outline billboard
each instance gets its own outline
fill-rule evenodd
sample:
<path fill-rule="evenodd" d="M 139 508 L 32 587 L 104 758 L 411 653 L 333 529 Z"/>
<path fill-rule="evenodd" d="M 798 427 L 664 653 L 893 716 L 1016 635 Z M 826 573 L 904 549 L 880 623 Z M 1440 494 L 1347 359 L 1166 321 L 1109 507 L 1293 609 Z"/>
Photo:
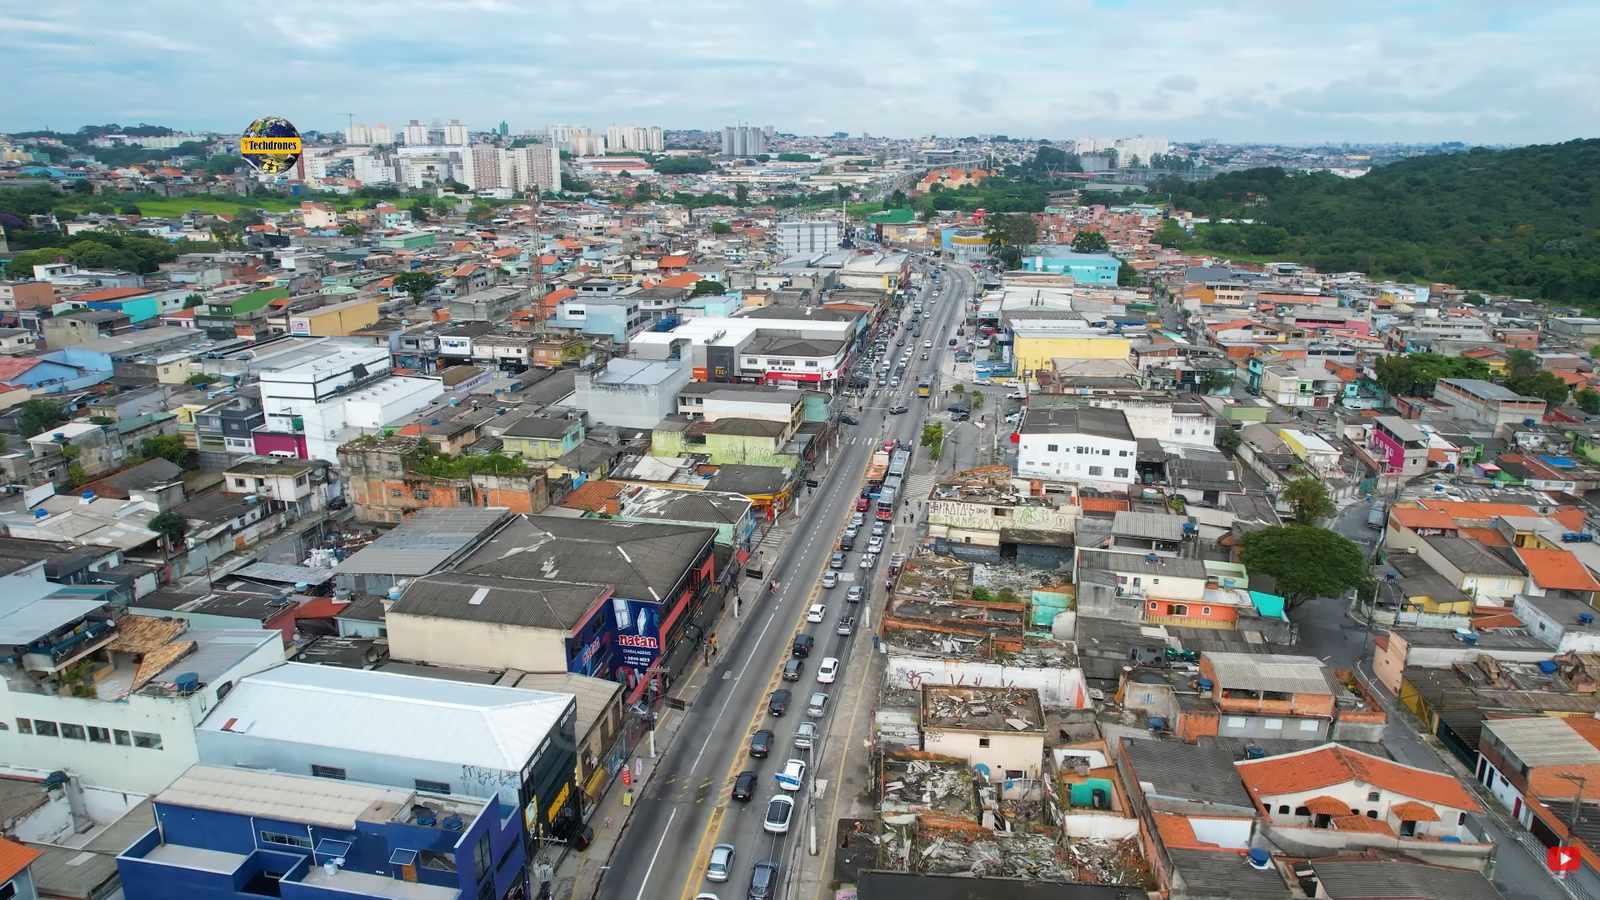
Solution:
<path fill-rule="evenodd" d="M 611 598 L 611 614 L 619 679 L 632 688 L 661 655 L 660 605 L 653 602 L 631 600 L 615 595 Z"/>

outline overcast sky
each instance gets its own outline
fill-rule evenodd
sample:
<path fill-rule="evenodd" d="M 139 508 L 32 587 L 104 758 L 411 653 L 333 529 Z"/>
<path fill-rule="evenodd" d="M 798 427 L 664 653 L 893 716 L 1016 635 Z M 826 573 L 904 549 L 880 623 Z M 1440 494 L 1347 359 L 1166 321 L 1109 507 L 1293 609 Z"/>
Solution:
<path fill-rule="evenodd" d="M 504 118 L 516 132 L 558 122 L 716 128 L 742 121 L 799 133 L 865 132 L 901 136 L 991 133 L 1053 138 L 1147 134 L 1183 140 L 1535 143 L 1595 135 L 1600 116 L 1600 2 L 1458 2 L 1229 0 L 1069 0 L 986 4 L 937 0 L 717 0 L 554 2 L 547 0 L 210 0 L 0 2 L 0 131 L 146 121 L 180 128 L 238 130 L 259 114 L 284 115 L 303 129 L 342 129 L 347 118 L 399 128 L 409 119 L 460 118 L 473 128 L 490 128 Z"/>

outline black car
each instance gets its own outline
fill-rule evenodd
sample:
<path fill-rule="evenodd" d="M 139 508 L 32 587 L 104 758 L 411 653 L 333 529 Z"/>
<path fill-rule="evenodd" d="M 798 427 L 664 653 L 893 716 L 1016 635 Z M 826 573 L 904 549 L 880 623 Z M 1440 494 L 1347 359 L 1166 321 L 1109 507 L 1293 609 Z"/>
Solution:
<path fill-rule="evenodd" d="M 773 732 L 767 729 L 762 729 L 755 732 L 750 739 L 749 756 L 757 758 L 766 758 L 769 754 L 773 744 L 774 737 Z"/>
<path fill-rule="evenodd" d="M 769 713 L 775 717 L 782 717 L 788 708 L 791 698 L 791 691 L 787 689 L 778 689 L 773 692 L 769 699 Z"/>
<path fill-rule="evenodd" d="M 792 648 L 792 656 L 802 658 L 808 657 L 814 646 L 815 640 L 813 636 L 809 634 L 799 634 L 794 638 Z"/>
<path fill-rule="evenodd" d="M 767 860 L 756 865 L 752 870 L 748 896 L 752 900 L 767 900 L 772 897 L 775 884 L 777 880 L 778 866 L 774 863 Z"/>
<path fill-rule="evenodd" d="M 732 791 L 732 798 L 737 801 L 746 802 L 751 800 L 758 781 L 757 773 L 751 770 L 747 770 L 740 773 L 736 778 Z"/>
<path fill-rule="evenodd" d="M 782 674 L 782 679 L 786 681 L 799 681 L 802 675 L 804 663 L 803 659 L 791 657 L 785 664 Z"/>
<path fill-rule="evenodd" d="M 860 424 L 859 420 L 854 416 L 847 414 L 841 414 L 840 419 L 841 423 L 852 426 L 856 426 Z"/>

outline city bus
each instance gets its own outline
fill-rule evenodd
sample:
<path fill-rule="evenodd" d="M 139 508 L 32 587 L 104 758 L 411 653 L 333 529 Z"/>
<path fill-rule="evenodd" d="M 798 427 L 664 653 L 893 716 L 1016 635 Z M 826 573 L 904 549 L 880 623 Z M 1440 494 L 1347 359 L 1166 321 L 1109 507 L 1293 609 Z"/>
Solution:
<path fill-rule="evenodd" d="M 924 398 L 930 397 L 932 388 L 932 380 L 929 378 L 922 378 L 917 385 L 917 397 Z"/>

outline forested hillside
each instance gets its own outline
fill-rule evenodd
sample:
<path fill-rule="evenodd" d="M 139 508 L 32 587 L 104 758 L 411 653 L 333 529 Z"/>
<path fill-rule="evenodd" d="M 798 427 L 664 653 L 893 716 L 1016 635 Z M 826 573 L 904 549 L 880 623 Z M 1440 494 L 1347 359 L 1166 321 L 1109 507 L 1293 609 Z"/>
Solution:
<path fill-rule="evenodd" d="M 1254 219 L 1259 225 L 1202 227 L 1194 243 L 1199 248 L 1269 255 L 1309 263 L 1324 271 L 1360 270 L 1381 276 L 1456 283 L 1462 287 L 1570 302 L 1600 304 L 1600 139 L 1499 151 L 1474 150 L 1460 154 L 1422 157 L 1381 167 L 1353 180 L 1324 173 L 1290 175 L 1277 168 L 1252 169 L 1201 182 L 1163 181 L 1152 192 L 1157 197 L 1170 196 L 1175 207 L 1211 217 Z"/>

